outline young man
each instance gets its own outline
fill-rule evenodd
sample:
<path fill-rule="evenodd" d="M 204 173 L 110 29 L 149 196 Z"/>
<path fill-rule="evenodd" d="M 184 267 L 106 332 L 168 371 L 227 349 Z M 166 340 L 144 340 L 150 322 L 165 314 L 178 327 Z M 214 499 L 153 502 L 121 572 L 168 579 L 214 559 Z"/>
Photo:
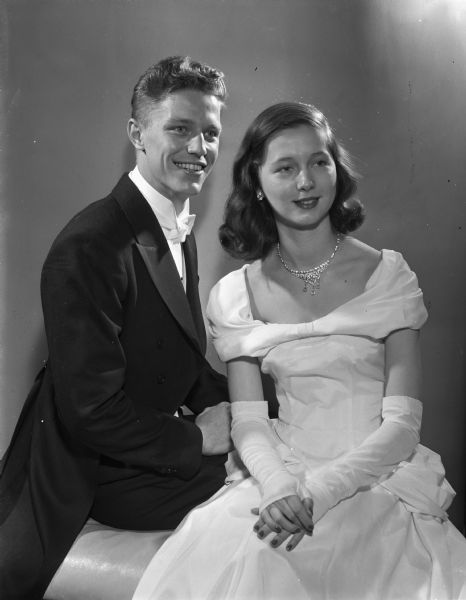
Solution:
<path fill-rule="evenodd" d="M 0 597 L 11 600 L 40 598 L 88 516 L 115 527 L 142 530 L 174 528 L 192 507 L 205 500 L 223 485 L 225 454 L 230 449 L 228 396 L 225 379 L 213 370 L 204 359 L 206 340 L 199 299 L 196 248 L 190 229 L 194 218 L 189 212 L 189 197 L 199 193 L 217 158 L 221 125 L 221 114 L 226 92 L 222 73 L 185 57 L 170 57 L 151 67 L 135 85 L 128 133 L 136 151 L 136 168 L 122 177 L 109 196 L 88 206 L 68 223 L 53 244 L 42 271 L 41 290 L 49 357 L 46 367 L 41 371 L 26 402 L 7 453 L 0 482 Z M 186 406 L 197 416 L 188 420 L 182 417 L 181 406 Z"/>

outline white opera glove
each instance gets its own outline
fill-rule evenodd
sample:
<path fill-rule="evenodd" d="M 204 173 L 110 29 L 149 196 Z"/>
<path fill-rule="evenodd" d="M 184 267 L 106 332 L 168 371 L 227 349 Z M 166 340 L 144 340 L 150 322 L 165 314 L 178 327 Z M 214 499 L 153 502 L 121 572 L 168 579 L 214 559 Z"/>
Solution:
<path fill-rule="evenodd" d="M 298 486 L 298 479 L 289 473 L 275 448 L 276 441 L 268 417 L 268 404 L 264 401 L 238 401 L 231 404 L 232 424 L 231 436 L 243 462 L 253 477 L 259 482 L 262 492 L 262 499 L 260 507 L 260 511 L 273 502 L 284 497 L 297 494 Z"/>
<path fill-rule="evenodd" d="M 314 509 L 313 517 L 315 523 L 331 508 L 343 499 L 351 496 L 359 489 L 377 483 L 380 478 L 388 475 L 396 469 L 400 462 L 410 457 L 419 441 L 422 412 L 422 404 L 419 400 L 406 396 L 390 396 L 383 398 L 382 413 L 382 422 L 379 428 L 367 437 L 361 445 L 322 468 L 306 474 L 303 493 L 312 497 Z"/>

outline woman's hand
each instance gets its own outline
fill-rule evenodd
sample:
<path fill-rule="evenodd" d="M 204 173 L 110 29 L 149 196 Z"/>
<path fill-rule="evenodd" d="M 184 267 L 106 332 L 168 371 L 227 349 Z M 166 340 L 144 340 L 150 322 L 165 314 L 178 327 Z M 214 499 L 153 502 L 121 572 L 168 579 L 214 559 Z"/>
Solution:
<path fill-rule="evenodd" d="M 280 546 L 283 542 L 289 538 L 286 548 L 287 552 L 293 550 L 306 534 L 312 535 L 314 526 L 312 517 L 313 509 L 313 503 L 311 498 L 302 499 L 295 495 L 291 495 L 273 502 L 263 509 L 258 520 L 254 526 L 254 530 L 260 539 L 263 539 L 273 532 L 277 535 L 271 540 L 271 546 L 275 548 Z M 258 509 L 253 509 L 253 514 L 259 514 Z"/>

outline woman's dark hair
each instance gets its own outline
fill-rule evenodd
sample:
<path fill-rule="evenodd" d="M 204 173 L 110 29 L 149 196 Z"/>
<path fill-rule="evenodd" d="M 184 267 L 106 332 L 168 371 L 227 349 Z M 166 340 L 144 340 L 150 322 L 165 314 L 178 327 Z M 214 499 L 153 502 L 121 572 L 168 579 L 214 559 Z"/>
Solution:
<path fill-rule="evenodd" d="M 258 115 L 246 131 L 233 165 L 232 188 L 226 204 L 224 222 L 219 231 L 220 242 L 225 250 L 234 257 L 249 261 L 265 257 L 279 238 L 272 209 L 266 198 L 261 201 L 257 200 L 257 192 L 261 189 L 258 173 L 259 167 L 263 161 L 266 144 L 273 135 L 282 130 L 305 124 L 324 132 L 327 139 L 327 149 L 335 162 L 337 177 L 336 195 L 329 213 L 331 224 L 336 231 L 342 233 L 353 231 L 361 225 L 364 219 L 364 208 L 360 201 L 354 197 L 357 188 L 356 175 L 347 152 L 337 140 L 324 115 L 312 105 L 293 102 L 284 102 L 270 106 Z"/>

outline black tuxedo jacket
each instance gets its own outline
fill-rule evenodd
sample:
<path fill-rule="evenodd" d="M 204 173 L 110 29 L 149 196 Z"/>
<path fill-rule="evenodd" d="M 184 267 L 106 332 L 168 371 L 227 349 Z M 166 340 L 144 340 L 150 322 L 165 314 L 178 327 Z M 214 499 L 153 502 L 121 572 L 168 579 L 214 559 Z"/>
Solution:
<path fill-rule="evenodd" d="M 49 358 L 47 365 L 39 374 L 26 402 L 4 460 L 0 486 L 0 527 L 16 509 L 16 521 L 35 524 L 18 537 L 18 557 L 30 539 L 30 548 L 40 546 L 42 555 L 33 561 L 39 568 L 37 589 L 43 591 L 86 520 L 93 501 L 100 458 L 104 456 L 123 464 L 187 480 L 196 474 L 201 464 L 202 437 L 199 427 L 173 414 L 182 405 L 186 405 L 196 414 L 209 406 L 228 399 L 225 379 L 213 370 L 204 358 L 205 337 L 199 300 L 195 242 L 192 234 L 186 238 L 187 295 L 184 290 L 164 235 L 150 207 L 128 176 L 124 175 L 109 196 L 90 205 L 72 219 L 55 240 L 45 262 L 42 274 L 41 291 Z"/>

